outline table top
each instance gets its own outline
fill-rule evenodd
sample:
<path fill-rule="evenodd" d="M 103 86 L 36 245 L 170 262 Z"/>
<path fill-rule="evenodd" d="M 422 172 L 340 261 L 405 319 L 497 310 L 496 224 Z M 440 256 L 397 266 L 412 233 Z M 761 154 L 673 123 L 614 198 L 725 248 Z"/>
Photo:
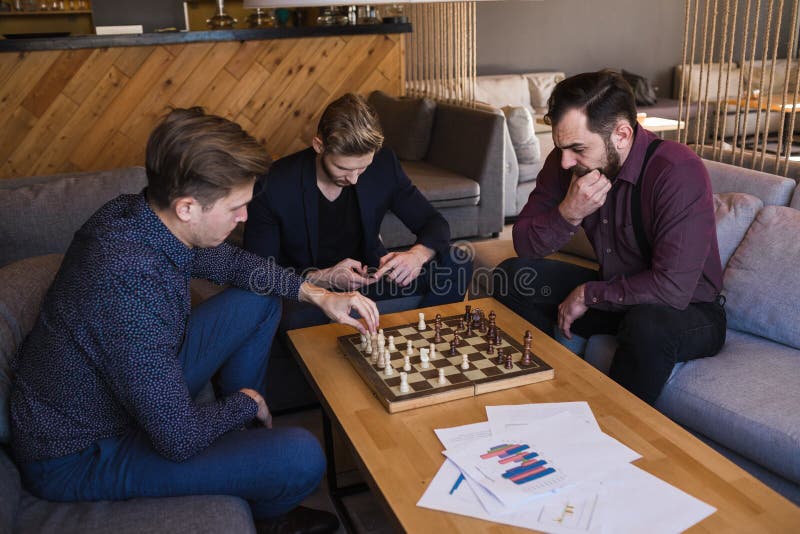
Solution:
<path fill-rule="evenodd" d="M 646 129 L 653 132 L 660 132 L 673 131 L 684 127 L 684 121 L 680 121 L 676 120 L 652 116 L 647 116 L 638 121 Z"/>
<path fill-rule="evenodd" d="M 796 109 L 800 108 L 800 102 L 796 101 L 793 95 L 774 94 L 770 95 L 763 95 L 757 98 L 743 99 L 732 98 L 725 100 L 728 105 L 737 105 L 741 107 L 746 107 L 750 109 L 759 109 L 782 113 L 790 113 Z"/>
<path fill-rule="evenodd" d="M 334 324 L 295 330 L 288 333 L 301 366 L 311 381 L 330 419 L 343 431 L 356 454 L 361 471 L 377 497 L 382 498 L 401 529 L 410 532 L 472 532 L 491 527 L 493 532 L 522 531 L 510 526 L 418 507 L 417 502 L 444 461 L 442 446 L 432 430 L 486 421 L 485 406 L 553 402 L 587 401 L 603 430 L 642 455 L 635 465 L 717 508 L 717 512 L 693 527 L 692 532 L 762 531 L 787 532 L 800 525 L 800 509 L 706 445 L 656 410 L 640 400 L 493 299 L 482 299 L 469 302 L 472 306 L 497 313 L 497 326 L 516 338 L 527 329 L 533 331 L 533 350 L 555 369 L 555 379 L 529 385 L 389 415 L 338 349 L 336 337 L 352 333 L 352 328 Z M 445 306 L 402 312 L 381 317 L 381 327 L 415 322 L 419 310 L 428 316 L 464 313 L 464 302 Z"/>

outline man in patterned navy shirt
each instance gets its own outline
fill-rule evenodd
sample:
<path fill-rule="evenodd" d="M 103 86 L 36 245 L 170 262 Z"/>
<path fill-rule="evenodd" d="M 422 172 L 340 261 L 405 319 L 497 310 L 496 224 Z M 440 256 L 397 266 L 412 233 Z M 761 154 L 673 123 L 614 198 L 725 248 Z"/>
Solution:
<path fill-rule="evenodd" d="M 332 319 L 372 333 L 379 322 L 375 304 L 358 293 L 332 293 L 315 286 L 274 263 L 223 242 L 238 223 L 245 220 L 256 174 L 264 174 L 271 160 L 263 148 L 236 124 L 196 108 L 173 110 L 149 137 L 146 154 L 148 187 L 139 195 L 123 195 L 106 204 L 77 232 L 44 303 L 38 321 L 19 351 L 11 403 L 13 449 L 29 491 L 53 501 L 121 499 L 196 494 L 229 494 L 248 499 L 259 532 L 328 532 L 339 526 L 333 515 L 296 506 L 319 485 L 326 461 L 315 437 L 300 428 L 271 428 L 271 417 L 263 398 L 269 348 L 281 316 L 281 297 L 316 304 Z M 234 286 L 192 310 L 188 284 L 194 276 Z M 203 403 L 193 399 L 214 375 L 219 400 Z M 349 316 L 354 309 L 363 317 L 367 327 Z"/>

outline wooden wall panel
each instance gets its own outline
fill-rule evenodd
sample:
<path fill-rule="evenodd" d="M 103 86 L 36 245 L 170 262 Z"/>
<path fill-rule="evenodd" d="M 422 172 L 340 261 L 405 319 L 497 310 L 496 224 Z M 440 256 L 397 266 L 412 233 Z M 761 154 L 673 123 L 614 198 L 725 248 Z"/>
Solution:
<path fill-rule="evenodd" d="M 67 51 L 0 52 L 0 118 L 4 126 L 0 134 L 0 178 L 96 170 L 143 164 L 146 137 L 168 108 L 202 105 L 208 111 L 238 122 L 264 144 L 273 157 L 280 157 L 308 146 L 322 111 L 329 102 L 347 92 L 367 93 L 377 89 L 397 96 L 404 92 L 404 43 L 402 34 L 206 43 Z"/>

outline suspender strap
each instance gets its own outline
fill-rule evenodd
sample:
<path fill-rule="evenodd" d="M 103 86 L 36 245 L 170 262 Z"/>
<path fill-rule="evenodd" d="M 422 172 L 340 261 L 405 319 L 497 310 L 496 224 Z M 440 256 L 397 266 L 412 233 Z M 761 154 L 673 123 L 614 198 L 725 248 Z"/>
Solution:
<path fill-rule="evenodd" d="M 651 265 L 652 257 L 652 248 L 645 234 L 641 208 L 642 202 L 642 184 L 645 174 L 646 168 L 651 157 L 659 145 L 663 141 L 660 139 L 655 139 L 648 146 L 637 182 L 634 186 L 631 196 L 631 202 L 632 222 L 635 235 L 640 252 L 646 263 Z"/>

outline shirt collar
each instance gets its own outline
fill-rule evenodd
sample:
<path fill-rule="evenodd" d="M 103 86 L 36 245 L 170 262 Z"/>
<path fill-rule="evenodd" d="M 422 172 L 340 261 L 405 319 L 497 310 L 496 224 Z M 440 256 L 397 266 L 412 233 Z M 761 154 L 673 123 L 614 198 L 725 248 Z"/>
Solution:
<path fill-rule="evenodd" d="M 634 128 L 634 138 L 633 145 L 616 179 L 635 185 L 637 182 L 640 174 L 641 168 L 647 148 L 656 135 L 646 130 L 637 123 Z"/>
<path fill-rule="evenodd" d="M 193 260 L 194 250 L 183 243 L 172 233 L 155 213 L 149 204 L 146 197 L 147 187 L 136 197 L 134 209 L 139 214 L 143 224 L 143 235 L 146 241 L 156 249 L 164 253 L 179 269 L 184 270 L 189 268 Z"/>

